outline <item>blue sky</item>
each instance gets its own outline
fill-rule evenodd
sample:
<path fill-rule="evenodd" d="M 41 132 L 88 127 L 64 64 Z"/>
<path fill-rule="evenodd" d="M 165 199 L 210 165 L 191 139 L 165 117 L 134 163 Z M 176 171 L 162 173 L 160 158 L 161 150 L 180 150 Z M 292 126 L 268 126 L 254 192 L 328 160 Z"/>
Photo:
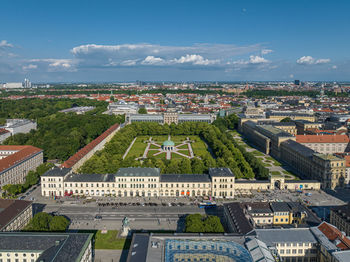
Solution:
<path fill-rule="evenodd" d="M 193 0 L 159 1 L 88 1 L 3 0 L 1 4 L 0 27 L 0 82 L 13 81 L 20 81 L 25 77 L 38 82 L 103 81 L 163 80 L 180 81 L 205 81 L 274 80 L 350 80 L 350 55 L 349 51 L 350 1 L 345 0 L 325 1 L 272 0 L 220 1 Z"/>

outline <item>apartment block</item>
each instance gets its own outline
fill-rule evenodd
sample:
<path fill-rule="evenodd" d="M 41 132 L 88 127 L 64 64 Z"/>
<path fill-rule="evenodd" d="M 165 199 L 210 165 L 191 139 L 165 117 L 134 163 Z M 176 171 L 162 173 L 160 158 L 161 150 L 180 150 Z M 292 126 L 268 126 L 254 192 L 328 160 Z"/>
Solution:
<path fill-rule="evenodd" d="M 0 231 L 19 231 L 23 229 L 29 222 L 33 216 L 32 207 L 32 202 L 23 200 L 18 200 L 0 199 Z"/>
<path fill-rule="evenodd" d="M 7 184 L 18 184 L 24 182 L 25 178 L 29 171 L 34 170 L 43 163 L 43 150 L 33 146 L 20 146 L 4 145 L 0 147 L 0 187 L 1 187 Z"/>

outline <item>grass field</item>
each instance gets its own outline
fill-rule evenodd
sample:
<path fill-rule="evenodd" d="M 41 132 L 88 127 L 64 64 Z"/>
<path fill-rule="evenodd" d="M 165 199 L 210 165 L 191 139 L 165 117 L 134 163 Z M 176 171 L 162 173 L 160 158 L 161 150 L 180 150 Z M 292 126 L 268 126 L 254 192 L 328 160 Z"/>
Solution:
<path fill-rule="evenodd" d="M 147 146 L 146 141 L 151 137 L 154 142 L 160 145 L 162 145 L 164 141 L 168 140 L 168 135 L 162 135 L 160 136 L 142 136 L 138 137 L 128 153 L 127 157 L 132 157 L 136 158 L 142 156 Z M 190 140 L 195 141 L 191 144 L 194 154 L 195 155 L 200 156 L 207 152 L 208 152 L 207 147 L 203 140 L 199 136 L 184 136 L 171 136 L 171 140 L 176 144 L 174 145 L 179 145 L 189 137 Z M 190 155 L 187 145 L 183 145 L 178 148 L 181 149 L 179 152 L 185 155 Z M 163 153 L 153 157 L 163 159 L 165 159 L 167 154 Z M 158 152 L 157 150 L 151 150 L 148 152 L 148 156 L 152 156 Z M 173 159 L 180 159 L 184 157 L 177 154 L 172 154 Z M 151 144 L 150 149 L 160 149 L 156 146 Z"/>
<path fill-rule="evenodd" d="M 129 249 L 131 241 L 131 239 L 124 238 L 120 237 L 116 237 L 118 236 L 118 231 L 116 230 L 108 230 L 106 234 L 102 234 L 100 230 L 79 230 L 80 233 L 93 233 L 95 238 L 95 249 L 116 249 L 120 250 L 125 249 Z"/>
<path fill-rule="evenodd" d="M 142 136 L 138 137 L 137 138 L 131 149 L 128 154 L 127 157 L 132 157 L 136 158 L 142 156 L 147 145 L 147 144 L 143 142 L 148 139 L 148 137 Z"/>
<path fill-rule="evenodd" d="M 129 241 L 125 238 L 117 238 L 118 232 L 117 230 L 108 230 L 106 234 L 102 234 L 100 230 L 96 232 L 95 239 L 95 249 L 128 249 L 129 244 L 130 246 L 130 241 Z"/>
<path fill-rule="evenodd" d="M 193 153 L 198 156 L 198 155 L 202 155 L 208 152 L 207 147 L 203 140 L 199 139 L 201 138 L 197 136 L 191 136 L 190 139 L 195 141 L 197 142 L 192 143 L 192 145 Z"/>

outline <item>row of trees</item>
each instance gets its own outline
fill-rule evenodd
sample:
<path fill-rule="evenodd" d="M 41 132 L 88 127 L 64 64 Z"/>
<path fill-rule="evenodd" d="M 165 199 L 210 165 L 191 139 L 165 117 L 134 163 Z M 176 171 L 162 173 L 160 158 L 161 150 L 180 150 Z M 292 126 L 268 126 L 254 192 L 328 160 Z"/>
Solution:
<path fill-rule="evenodd" d="M 243 156 L 244 158 L 250 166 L 255 176 L 255 178 L 260 179 L 267 179 L 269 174 L 269 170 L 264 165 L 261 159 L 257 158 L 253 153 L 249 152 L 247 152 L 245 148 L 237 143 L 238 142 L 233 139 L 233 137 L 226 132 L 225 134 L 227 138 L 231 141 L 235 148 L 239 150 Z M 217 119 L 214 123 L 222 132 L 224 132 L 228 129 L 232 130 L 237 128 L 238 124 L 238 117 L 234 114 L 231 115 L 223 118 L 221 118 Z"/>
<path fill-rule="evenodd" d="M 36 232 L 40 232 L 44 231 L 49 232 L 65 232 L 69 225 L 69 221 L 66 217 L 62 216 L 54 216 L 50 214 L 44 212 L 40 212 L 34 215 L 34 216 L 29 223 L 24 229 L 24 231 Z"/>
<path fill-rule="evenodd" d="M 112 90 L 113 94 L 125 94 L 129 95 L 138 94 L 158 94 L 160 93 L 164 95 L 169 94 L 188 93 L 192 93 L 201 95 L 210 94 L 223 94 L 224 92 L 220 90 L 177 90 L 161 89 L 145 90 L 141 91 L 135 90 L 126 90 L 118 89 L 120 90 L 104 88 L 97 91 L 95 90 L 91 90 L 80 88 L 78 90 L 74 90 L 74 88 L 67 90 L 69 88 L 61 89 L 52 90 L 54 89 L 47 90 L 46 88 L 44 89 L 38 89 L 34 91 L 30 90 L 21 91 L 15 90 L 9 90 L 3 91 L 0 95 L 0 97 L 5 97 L 13 95 L 18 95 L 22 96 L 24 95 L 28 96 L 35 95 L 65 95 L 80 94 L 89 95 L 98 93 L 101 94 L 110 94 Z"/>
<path fill-rule="evenodd" d="M 240 150 L 236 148 L 228 135 L 215 126 L 206 123 L 196 122 L 189 122 L 176 125 L 160 125 L 156 123 L 134 123 L 125 127 L 115 135 L 111 141 L 107 144 L 104 149 L 98 152 L 80 168 L 80 173 L 114 173 L 121 167 L 139 166 L 148 167 L 159 167 L 163 173 L 195 173 L 200 174 L 208 171 L 209 167 L 229 167 L 235 174 L 237 178 L 254 178 L 254 172 L 245 159 Z M 127 158 L 123 160 L 122 157 L 133 139 L 137 136 L 144 135 L 168 135 L 166 134 L 177 135 L 199 135 L 208 145 L 212 151 L 213 157 L 208 151 L 198 157 L 201 158 L 185 159 L 180 160 L 178 159 L 167 160 L 163 159 L 149 158 L 141 163 L 133 158 Z"/>
<path fill-rule="evenodd" d="M 122 123 L 124 120 L 124 116 L 117 116 L 119 117 L 99 114 L 95 115 L 91 114 L 77 115 L 73 113 L 69 114 L 59 113 L 55 113 L 39 119 L 38 122 L 38 129 L 26 134 L 17 134 L 4 141 L 4 144 L 11 145 L 32 145 L 44 149 L 44 155 L 45 159 L 57 159 L 63 161 L 67 159 L 81 148 L 97 137 L 115 123 Z"/>
<path fill-rule="evenodd" d="M 188 233 L 224 233 L 224 228 L 221 223 L 219 217 L 210 215 L 192 214 L 186 216 L 185 223 L 185 232 Z"/>
<path fill-rule="evenodd" d="M 319 91 L 297 91 L 277 90 L 263 90 L 255 89 L 253 90 L 249 90 L 243 93 L 243 95 L 245 95 L 249 97 L 254 97 L 263 98 L 273 96 L 306 96 L 315 98 L 316 96 L 320 94 Z M 350 95 L 347 93 L 336 93 L 331 91 L 327 91 L 324 93 L 328 96 L 333 97 L 347 97 Z"/>
<path fill-rule="evenodd" d="M 4 123 L 6 119 L 11 118 L 23 118 L 35 120 L 57 113 L 58 111 L 76 106 L 95 106 L 96 109 L 88 113 L 93 114 L 104 111 L 106 110 L 108 103 L 103 101 L 99 101 L 88 99 L 22 99 L 20 100 L 1 100 L 0 107 L 0 124 Z"/>
<path fill-rule="evenodd" d="M 52 167 L 53 167 L 53 164 L 49 163 L 44 163 L 37 167 L 38 168 L 34 171 L 29 171 L 26 177 L 25 178 L 25 182 L 22 184 L 8 184 L 3 186 L 2 189 L 3 190 L 5 195 L 8 196 L 12 197 L 18 194 L 23 193 L 27 190 L 32 186 L 38 183 L 41 175 L 42 175 Z"/>

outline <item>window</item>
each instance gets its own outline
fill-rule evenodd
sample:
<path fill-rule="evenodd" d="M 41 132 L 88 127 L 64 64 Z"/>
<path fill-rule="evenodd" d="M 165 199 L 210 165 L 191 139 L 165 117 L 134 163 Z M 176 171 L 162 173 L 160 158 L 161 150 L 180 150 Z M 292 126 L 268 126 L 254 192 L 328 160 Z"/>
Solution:
<path fill-rule="evenodd" d="M 280 250 L 280 254 L 284 254 L 284 250 Z"/>

